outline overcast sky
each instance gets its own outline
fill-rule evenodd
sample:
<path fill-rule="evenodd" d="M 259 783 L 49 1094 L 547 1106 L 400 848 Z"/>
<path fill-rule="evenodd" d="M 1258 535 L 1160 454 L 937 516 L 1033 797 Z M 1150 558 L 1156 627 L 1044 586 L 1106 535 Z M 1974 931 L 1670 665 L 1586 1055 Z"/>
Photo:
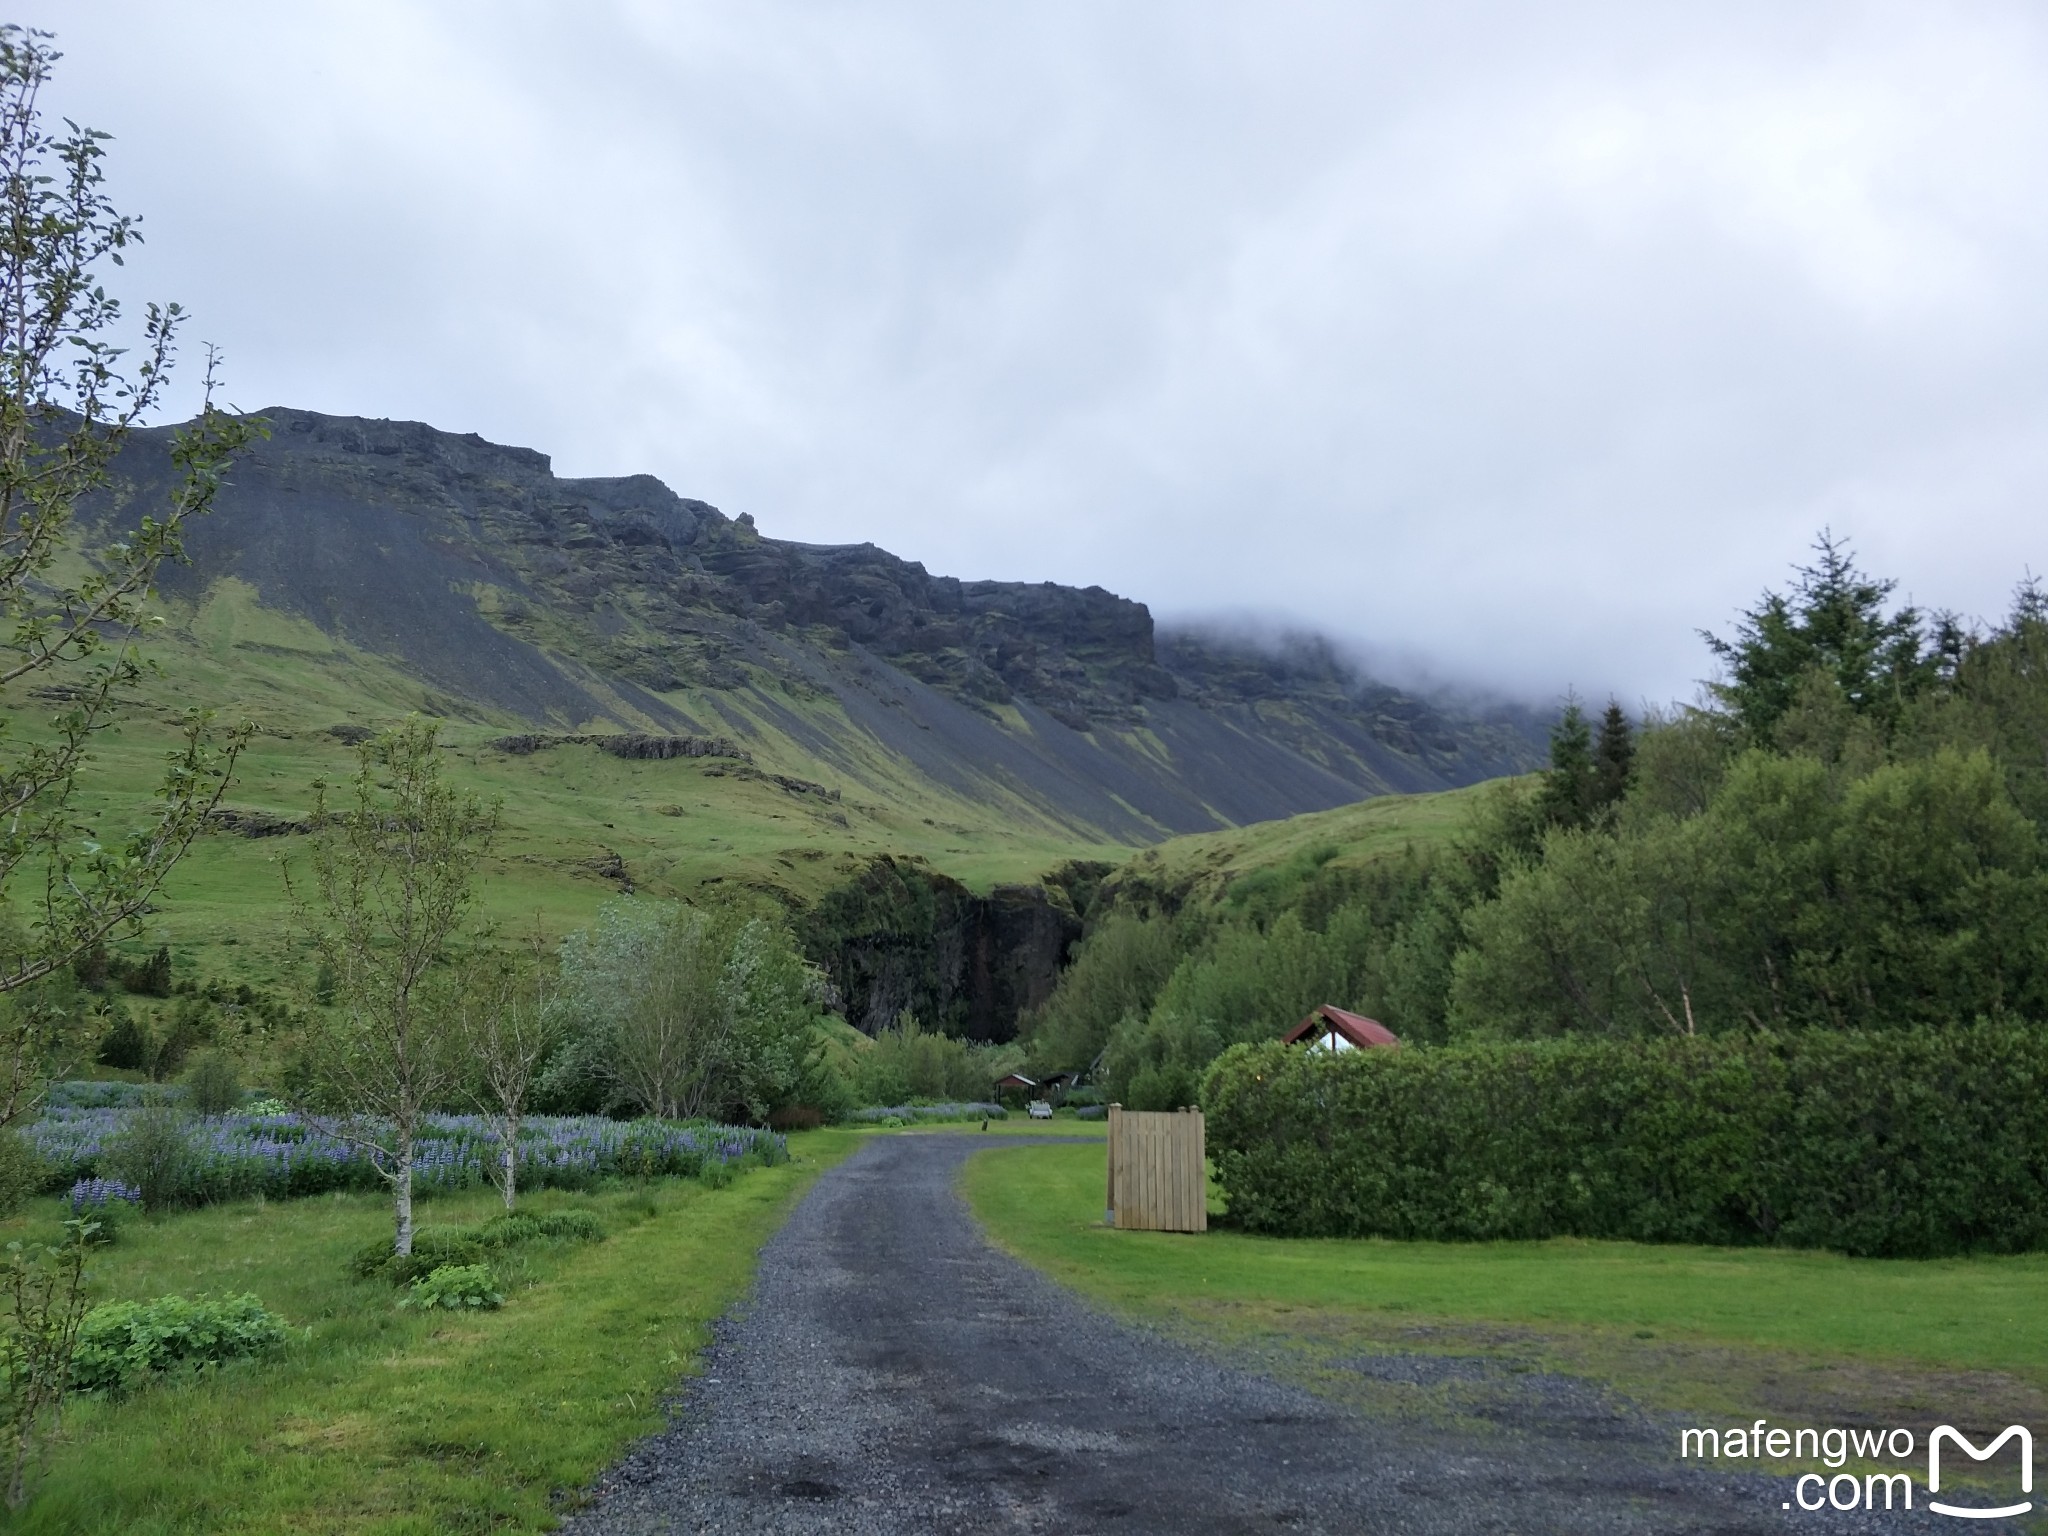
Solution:
<path fill-rule="evenodd" d="M 2048 9 L 2036 4 L 1687 4 L 1061 3 L 580 4 L 28 2 L 13 14 L 60 32 L 56 109 L 110 132 L 113 191 L 149 233 L 118 291 L 181 300 L 225 353 L 232 401 L 414 419 L 549 451 L 560 474 L 650 473 L 784 538 L 876 542 L 944 574 L 1102 584 L 1164 617 L 1236 613 L 1316 628 L 1442 674 L 1526 693 L 1680 697 L 1707 668 L 1695 628 L 1723 628 L 1829 524 L 1922 604 L 1996 616 L 2021 572 L 2048 560 Z"/>

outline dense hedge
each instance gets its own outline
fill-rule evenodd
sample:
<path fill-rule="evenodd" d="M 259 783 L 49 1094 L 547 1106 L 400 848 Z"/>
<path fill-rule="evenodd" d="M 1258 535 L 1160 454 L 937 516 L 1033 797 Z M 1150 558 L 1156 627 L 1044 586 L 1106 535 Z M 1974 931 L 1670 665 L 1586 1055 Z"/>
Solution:
<path fill-rule="evenodd" d="M 1209 1148 L 1235 1224 L 1269 1234 L 1471 1240 L 1575 1236 L 1649 1241 L 1818 1247 L 1871 1256 L 1921 1257 L 2048 1248 L 2048 1034 L 1983 1024 L 1968 1028 L 1647 1041 L 1578 1038 L 1324 1055 L 1270 1045 L 1235 1047 L 1216 1061 L 1204 1085 Z"/>

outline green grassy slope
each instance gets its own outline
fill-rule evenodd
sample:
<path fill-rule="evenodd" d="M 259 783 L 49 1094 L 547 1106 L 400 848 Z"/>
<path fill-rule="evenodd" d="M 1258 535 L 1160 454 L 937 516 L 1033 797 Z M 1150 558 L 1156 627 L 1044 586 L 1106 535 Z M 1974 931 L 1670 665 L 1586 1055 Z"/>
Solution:
<path fill-rule="evenodd" d="M 103 838 L 131 824 L 148 798 L 187 707 L 212 708 L 223 726 L 246 721 L 256 727 L 224 805 L 289 822 L 306 817 L 319 779 L 338 785 L 356 768 L 356 752 L 330 727 L 387 725 L 413 710 L 446 717 L 447 762 L 456 783 L 504 806 L 504 830 L 481 887 L 487 915 L 523 925 L 537 912 L 554 932 L 587 921 L 600 902 L 626 888 L 678 895 L 719 880 L 813 899 L 874 853 L 913 854 L 981 892 L 998 883 L 1030 881 L 1069 858 L 1120 860 L 1130 849 L 1052 822 L 1028 806 L 956 796 L 875 750 L 866 783 L 765 718 L 744 741 L 753 765 L 722 758 L 620 759 L 589 745 L 563 745 L 514 756 L 487 743 L 532 727 L 517 717 L 437 695 L 395 664 L 261 604 L 246 583 L 216 581 L 200 603 L 166 603 L 167 625 L 148 650 L 158 672 L 121 704 L 84 781 L 84 807 Z M 172 875 L 145 943 L 170 942 L 181 967 L 270 981 L 292 966 L 283 942 L 290 924 L 283 869 L 303 852 L 303 836 L 206 835 Z M 819 717 L 816 728 L 842 752 L 864 750 L 842 721 Z M 44 728 L 46 703 L 30 698 L 17 711 L 16 729 L 31 738 Z M 792 701 L 822 714 L 834 707 L 827 701 Z M 788 787 L 776 775 L 818 788 Z"/>
<path fill-rule="evenodd" d="M 1321 870 L 1357 869 L 1387 858 L 1446 845 L 1461 830 L 1481 799 L 1503 780 L 1429 794 L 1389 795 L 1327 810 L 1212 832 L 1179 836 L 1136 853 L 1104 885 L 1108 900 L 1164 899 L 1171 905 L 1242 902 L 1254 896 L 1277 898 Z"/>

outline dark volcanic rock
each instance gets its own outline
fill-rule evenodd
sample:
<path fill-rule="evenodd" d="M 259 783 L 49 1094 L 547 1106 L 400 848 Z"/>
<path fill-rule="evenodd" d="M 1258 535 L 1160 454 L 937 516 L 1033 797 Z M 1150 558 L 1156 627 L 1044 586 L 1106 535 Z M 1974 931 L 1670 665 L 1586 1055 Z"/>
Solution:
<path fill-rule="evenodd" d="M 765 720 L 824 765 L 886 798 L 890 781 L 872 778 L 875 746 L 945 791 L 970 800 L 1029 806 L 1044 822 L 1127 843 L 1333 806 L 1385 791 L 1440 789 L 1530 767 L 1541 760 L 1541 737 L 1520 717 L 1473 718 L 1300 655 L 1279 658 L 1185 635 L 1160 640 L 1147 607 L 1096 587 L 953 580 L 869 545 L 817 546 L 776 540 L 647 476 L 560 480 L 545 455 L 414 424 L 272 409 L 272 435 L 238 463 L 212 514 L 188 530 L 191 563 L 162 573 L 166 592 L 195 599 L 222 576 L 250 582 L 264 602 L 400 664 L 427 686 L 425 706 L 436 713 L 530 720 L 536 738 L 608 721 L 626 737 L 659 743 L 732 738 L 742 757 Z M 171 474 L 167 432 L 142 433 L 122 458 L 112 507 L 160 492 Z"/>
<path fill-rule="evenodd" d="M 487 745 L 506 754 L 523 756 L 552 747 L 567 745 L 593 745 L 612 756 L 633 760 L 662 760 L 712 757 L 752 763 L 752 755 L 727 738 L 657 736 L 635 733 L 547 734 L 523 733 L 494 738 Z"/>
<path fill-rule="evenodd" d="M 252 839 L 307 834 L 312 830 L 312 822 L 305 819 L 287 817 L 264 811 L 221 806 L 209 813 L 206 819 L 207 828 Z"/>
<path fill-rule="evenodd" d="M 887 1027 L 908 1011 L 934 1030 L 978 1040 L 1007 1040 L 1015 1035 L 1020 1014 L 1046 1001 L 1083 927 L 1086 900 L 1112 865 L 1070 863 L 1038 885 L 1005 885 L 982 897 L 918 859 L 878 856 L 847 883 L 829 893 L 800 920 L 807 955 L 828 974 L 849 1021 L 870 1034 Z"/>

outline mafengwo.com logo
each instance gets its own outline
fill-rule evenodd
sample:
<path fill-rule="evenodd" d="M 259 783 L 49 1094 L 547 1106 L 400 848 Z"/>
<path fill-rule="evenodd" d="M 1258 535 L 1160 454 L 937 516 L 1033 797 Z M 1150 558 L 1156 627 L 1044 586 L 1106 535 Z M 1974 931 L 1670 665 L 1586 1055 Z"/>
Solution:
<path fill-rule="evenodd" d="M 1681 1458 L 1730 1462 L 1779 1463 L 1781 1471 L 1804 1466 L 1794 1478 L 1784 1509 L 1849 1511 L 1908 1510 L 1916 1507 L 1915 1495 L 1922 1490 L 1909 1471 L 1846 1470 L 1852 1458 L 1864 1469 L 1873 1463 L 1904 1463 L 1919 1471 L 1921 1444 L 1912 1430 L 1787 1429 L 1759 1420 L 1730 1430 L 1688 1429 L 1681 1431 Z M 1968 1520 L 2013 1518 L 2033 1512 L 2033 1439 L 2029 1428 L 2013 1424 L 1981 1445 L 1949 1425 L 1934 1428 L 1925 1441 L 1924 1509 L 1939 1515 Z M 1961 1459 L 1964 1465 L 1985 1464 L 1967 1495 L 1955 1489 L 1955 1471 Z M 1950 1495 L 1941 1499 L 1945 1464 L 1949 1473 Z"/>

